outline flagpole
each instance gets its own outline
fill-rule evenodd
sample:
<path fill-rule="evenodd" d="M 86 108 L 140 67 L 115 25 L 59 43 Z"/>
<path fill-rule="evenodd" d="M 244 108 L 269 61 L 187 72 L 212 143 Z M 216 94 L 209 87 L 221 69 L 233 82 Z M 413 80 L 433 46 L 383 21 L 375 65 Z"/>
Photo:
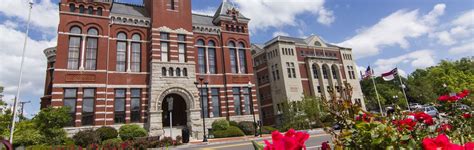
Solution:
<path fill-rule="evenodd" d="M 405 85 L 404 85 L 402 80 L 401 79 L 400 72 L 399 74 L 398 68 L 397 66 L 397 75 L 398 75 L 402 90 L 403 93 L 406 101 L 408 110 L 411 111 L 410 106 L 409 108 L 409 104 L 406 94 L 405 89 Z"/>
<path fill-rule="evenodd" d="M 12 143 L 13 143 L 13 138 L 15 127 L 15 122 L 17 115 L 17 108 L 18 102 L 17 102 L 20 97 L 21 83 L 22 83 L 23 69 L 24 60 L 26 48 L 30 24 L 31 12 L 33 5 L 33 1 L 31 0 L 29 2 L 29 10 L 27 22 L 26 30 L 23 48 L 21 61 L 20 68 L 20 72 L 17 90 L 16 96 L 14 100 L 13 108 L 13 112 L 12 125 L 10 131 L 10 137 L 9 142 Z"/>
<path fill-rule="evenodd" d="M 383 117 L 383 113 L 381 104 L 378 92 L 374 78 L 373 79 L 372 74 L 370 78 L 372 79 L 372 80 L 374 87 L 375 92 L 376 94 L 379 107 L 380 112 L 382 115 Z"/>

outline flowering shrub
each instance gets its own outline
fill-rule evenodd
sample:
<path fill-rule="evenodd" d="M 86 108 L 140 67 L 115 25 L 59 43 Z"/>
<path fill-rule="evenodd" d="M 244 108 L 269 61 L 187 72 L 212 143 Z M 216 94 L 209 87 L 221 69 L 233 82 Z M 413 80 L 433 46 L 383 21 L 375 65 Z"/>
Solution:
<path fill-rule="evenodd" d="M 330 108 L 330 112 L 342 127 L 341 131 L 336 131 L 328 127 L 325 130 L 333 135 L 333 143 L 337 149 L 345 148 L 362 149 L 400 149 L 407 148 L 433 150 L 463 149 L 474 150 L 474 120 L 470 111 L 458 109 L 456 104 L 466 101 L 473 101 L 467 97 L 470 93 L 467 89 L 455 94 L 439 96 L 436 107 L 439 111 L 441 117 L 435 118 L 423 112 L 402 112 L 399 106 L 395 106 L 395 112 L 386 116 L 382 116 L 379 114 L 372 114 L 363 110 L 359 104 L 354 104 L 350 101 L 351 97 L 351 88 L 347 83 L 344 92 L 347 96 L 347 100 L 338 100 L 334 102 L 329 101 L 323 104 Z M 333 93 L 333 99 L 338 99 Z"/>

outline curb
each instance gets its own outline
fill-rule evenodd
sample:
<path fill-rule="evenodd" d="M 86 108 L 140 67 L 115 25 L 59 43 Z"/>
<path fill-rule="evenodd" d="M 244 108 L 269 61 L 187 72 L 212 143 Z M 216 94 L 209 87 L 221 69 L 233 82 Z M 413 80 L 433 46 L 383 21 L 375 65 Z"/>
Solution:
<path fill-rule="evenodd" d="M 189 148 L 201 146 L 212 145 L 226 144 L 243 142 L 250 141 L 262 141 L 266 139 L 271 139 L 271 134 L 263 134 L 262 137 L 247 136 L 241 137 L 220 138 L 216 139 L 209 139 L 209 141 L 205 143 L 199 140 L 190 141 L 189 143 L 175 147 L 173 148 Z M 322 128 L 317 128 L 319 129 L 307 130 L 296 130 L 299 132 L 306 132 L 311 135 L 323 134 L 326 133 Z M 212 141 L 214 140 L 219 140 L 217 141 Z"/>

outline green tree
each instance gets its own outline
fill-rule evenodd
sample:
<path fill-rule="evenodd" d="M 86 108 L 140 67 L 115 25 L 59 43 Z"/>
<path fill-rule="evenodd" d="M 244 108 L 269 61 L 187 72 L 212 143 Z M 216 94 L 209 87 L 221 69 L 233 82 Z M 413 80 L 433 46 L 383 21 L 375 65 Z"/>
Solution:
<path fill-rule="evenodd" d="M 69 123 L 71 119 L 72 119 L 68 113 L 68 109 L 67 107 L 63 107 L 59 108 L 48 107 L 41 110 L 33 119 L 36 125 L 36 127 L 44 138 L 42 140 L 43 143 L 51 144 L 52 145 L 56 145 L 63 144 L 67 138 L 66 135 L 66 131 L 62 128 L 65 126 Z"/>
<path fill-rule="evenodd" d="M 14 137 L 13 141 L 14 141 L 13 145 L 16 146 L 17 146 L 24 145 L 22 146 L 35 145 L 40 144 L 42 138 L 44 138 L 40 133 L 38 129 L 36 129 L 36 125 L 33 121 L 28 120 L 17 122 L 14 133 Z"/>
<path fill-rule="evenodd" d="M 377 89 L 382 107 L 384 111 L 386 107 L 390 105 L 398 104 L 399 106 L 406 107 L 407 105 L 402 92 L 398 78 L 391 81 L 385 81 L 380 77 L 376 77 L 374 78 L 377 88 Z M 379 107 L 376 94 L 374 85 L 372 79 L 367 79 L 365 80 L 361 80 L 361 83 L 362 91 L 365 97 L 365 101 L 367 109 L 370 110 L 379 111 Z M 406 83 L 406 81 L 402 76 L 402 81 Z M 394 98 L 394 96 L 398 97 L 399 98 Z"/>
<path fill-rule="evenodd" d="M 283 124 L 283 129 L 287 130 L 287 129 L 291 128 L 298 129 L 308 129 L 316 127 L 322 127 L 324 122 L 328 121 L 327 113 L 325 112 L 326 108 L 322 107 L 322 99 L 318 97 L 305 96 L 299 101 L 290 102 L 282 104 L 283 110 L 283 120 L 282 118 Z"/>

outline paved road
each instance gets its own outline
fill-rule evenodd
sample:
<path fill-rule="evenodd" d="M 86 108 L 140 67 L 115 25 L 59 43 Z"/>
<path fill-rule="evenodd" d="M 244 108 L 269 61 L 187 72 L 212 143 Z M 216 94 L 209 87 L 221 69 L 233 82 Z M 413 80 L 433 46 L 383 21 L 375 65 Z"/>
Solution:
<path fill-rule="evenodd" d="M 252 142 L 248 141 L 243 141 L 241 142 L 229 143 L 223 144 L 207 145 L 189 146 L 191 147 L 181 148 L 175 148 L 173 149 L 180 150 L 184 150 L 182 149 L 191 150 L 253 150 Z M 311 135 L 307 142 L 306 143 L 307 148 L 311 150 L 312 149 L 313 150 L 318 149 L 315 147 L 321 145 L 321 143 L 325 141 L 330 141 L 331 137 L 331 135 L 327 134 L 318 134 L 316 135 Z M 261 140 L 258 142 L 263 143 Z"/>

